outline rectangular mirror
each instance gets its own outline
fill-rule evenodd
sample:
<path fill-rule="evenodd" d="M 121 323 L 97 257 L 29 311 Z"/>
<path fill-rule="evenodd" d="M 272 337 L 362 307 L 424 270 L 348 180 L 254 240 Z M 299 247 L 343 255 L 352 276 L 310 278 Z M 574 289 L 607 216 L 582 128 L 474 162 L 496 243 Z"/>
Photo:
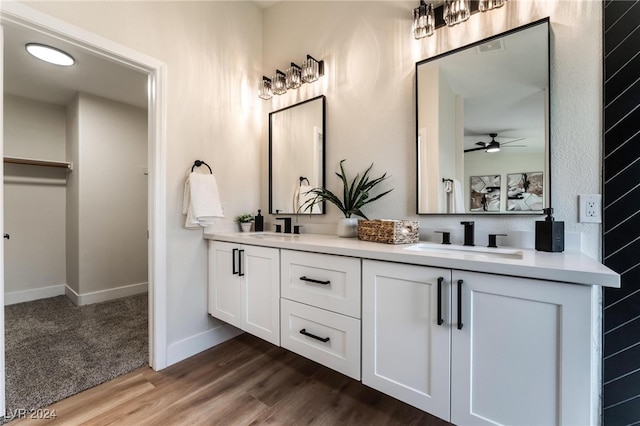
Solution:
<path fill-rule="evenodd" d="M 417 173 L 417 214 L 541 214 L 543 208 L 550 207 L 549 104 L 549 21 L 545 19 L 420 62 L 416 63 Z"/>
<path fill-rule="evenodd" d="M 325 148 L 325 96 L 321 96 L 269 113 L 269 214 L 290 214 L 303 213 L 301 207 L 308 197 L 305 193 L 310 189 L 324 186 L 325 170 L 324 154 Z M 311 214 L 324 214 L 325 206 L 321 203 L 314 206 Z"/>

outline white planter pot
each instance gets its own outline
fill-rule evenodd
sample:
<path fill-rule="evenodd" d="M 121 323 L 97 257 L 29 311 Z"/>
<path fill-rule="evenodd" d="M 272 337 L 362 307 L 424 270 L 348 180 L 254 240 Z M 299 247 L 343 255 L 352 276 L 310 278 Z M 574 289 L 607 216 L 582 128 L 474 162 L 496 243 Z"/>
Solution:
<path fill-rule="evenodd" d="M 251 227 L 252 223 L 250 222 L 246 223 L 240 223 L 240 225 L 243 233 L 244 232 L 250 232 Z"/>
<path fill-rule="evenodd" d="M 358 219 L 356 218 L 343 218 L 339 220 L 337 226 L 337 236 L 342 237 L 356 237 L 357 233 Z"/>

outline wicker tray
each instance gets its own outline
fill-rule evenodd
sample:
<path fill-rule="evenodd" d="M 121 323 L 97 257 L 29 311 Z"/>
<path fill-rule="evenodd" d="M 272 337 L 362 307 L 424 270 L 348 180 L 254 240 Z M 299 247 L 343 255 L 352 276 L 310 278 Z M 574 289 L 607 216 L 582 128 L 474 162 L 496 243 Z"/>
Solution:
<path fill-rule="evenodd" d="M 417 243 L 419 239 L 419 222 L 407 220 L 358 220 L 358 237 L 360 240 L 369 241 L 392 244 L 400 244 Z"/>

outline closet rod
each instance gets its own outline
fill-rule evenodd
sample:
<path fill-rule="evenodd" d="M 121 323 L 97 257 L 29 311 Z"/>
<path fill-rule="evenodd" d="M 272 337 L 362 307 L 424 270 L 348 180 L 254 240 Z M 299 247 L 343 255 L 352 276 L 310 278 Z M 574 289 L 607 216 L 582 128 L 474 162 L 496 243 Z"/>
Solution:
<path fill-rule="evenodd" d="M 72 170 L 72 164 L 69 162 L 64 162 L 44 160 L 32 159 L 23 158 L 15 157 L 8 157 L 4 156 L 4 163 L 39 166 L 60 168 L 64 168 L 70 171 Z"/>

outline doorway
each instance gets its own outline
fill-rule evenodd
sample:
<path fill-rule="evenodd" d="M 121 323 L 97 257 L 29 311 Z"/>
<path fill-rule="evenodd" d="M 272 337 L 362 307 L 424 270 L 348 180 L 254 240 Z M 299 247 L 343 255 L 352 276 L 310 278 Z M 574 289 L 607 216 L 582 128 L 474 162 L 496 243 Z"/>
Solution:
<path fill-rule="evenodd" d="M 158 370 L 165 368 L 167 363 L 166 348 L 166 236 L 165 228 L 166 208 L 165 196 L 166 190 L 166 137 L 164 124 L 166 113 L 165 95 L 166 91 L 166 64 L 157 60 L 57 19 L 34 10 L 25 5 L 11 2 L 3 2 L 0 7 L 0 35 L 4 31 L 3 27 L 9 25 L 47 35 L 74 45 L 78 48 L 116 64 L 148 74 L 148 152 L 149 177 L 148 190 L 148 237 L 149 363 L 153 369 Z M 0 246 L 0 412 L 5 412 L 4 307 L 4 246 Z M 3 223 L 3 190 L 0 186 L 0 223 Z M 0 152 L 4 157 L 3 148 L 2 129 L 0 125 Z M 0 113 L 3 113 L 2 102 L 4 95 L 3 87 L 0 99 Z M 0 83 L 4 78 L 4 63 L 0 72 Z M 0 162 L 0 172 L 4 168 Z M 3 49 L 0 56 L 4 57 Z"/>

